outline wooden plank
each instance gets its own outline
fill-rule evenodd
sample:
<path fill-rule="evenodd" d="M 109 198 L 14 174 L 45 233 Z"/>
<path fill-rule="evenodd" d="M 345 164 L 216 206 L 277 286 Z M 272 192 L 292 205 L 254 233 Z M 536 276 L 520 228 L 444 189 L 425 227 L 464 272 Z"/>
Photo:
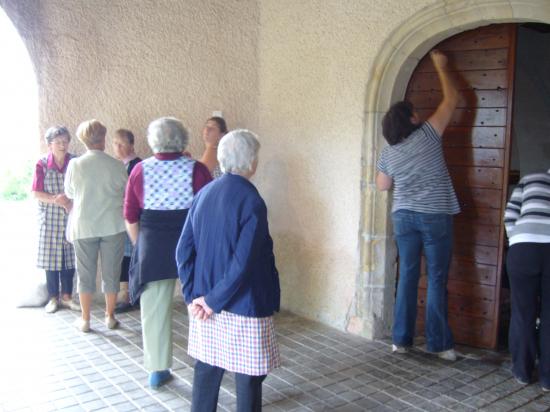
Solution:
<path fill-rule="evenodd" d="M 496 281 L 496 266 L 477 263 L 455 257 L 453 257 L 451 263 L 449 273 L 449 279 L 466 282 L 470 284 L 479 284 L 493 286 Z M 421 268 L 421 272 L 424 276 L 426 274 L 425 263 L 425 258 L 422 257 Z"/>
<path fill-rule="evenodd" d="M 492 335 L 493 321 L 478 317 L 474 317 L 449 313 L 448 319 L 453 334 L 454 342 L 460 344 L 483 348 L 491 347 L 492 341 Z M 420 307 L 418 309 L 416 327 L 416 336 L 424 336 L 424 325 L 425 309 Z"/>
<path fill-rule="evenodd" d="M 498 247 L 499 243 L 500 227 L 499 225 L 492 225 L 472 224 L 469 222 L 466 224 L 456 224 L 454 227 L 454 242 L 468 242 L 477 245 L 491 246 Z"/>
<path fill-rule="evenodd" d="M 460 33 L 445 40 L 436 46 L 437 49 L 446 51 L 453 50 L 469 50 L 484 49 L 507 48 L 509 47 L 510 35 L 507 25 L 491 25 Z"/>
<path fill-rule="evenodd" d="M 496 266 L 492 265 L 488 265 L 472 262 L 455 257 L 453 257 L 451 264 L 449 275 L 449 279 L 464 281 L 473 284 L 482 284 L 492 286 L 495 284 L 497 275 L 496 270 Z"/>
<path fill-rule="evenodd" d="M 473 262 L 490 265 L 496 265 L 498 262 L 498 248 L 496 247 L 477 245 L 466 243 L 455 243 L 453 247 L 453 256 L 460 259 L 467 260 Z"/>
<path fill-rule="evenodd" d="M 508 50 L 506 46 L 505 48 L 496 49 L 458 50 L 448 51 L 446 55 L 448 59 L 450 70 L 455 71 L 478 70 L 503 69 L 507 69 L 508 65 Z M 437 72 L 428 53 L 420 62 L 415 70 L 422 73 L 431 72 Z"/>
<path fill-rule="evenodd" d="M 480 148 L 450 148 L 448 147 L 444 149 L 444 153 L 446 161 L 449 166 L 475 166 L 498 167 L 503 167 L 504 163 L 504 149 Z"/>
<path fill-rule="evenodd" d="M 461 91 L 457 105 L 457 108 L 479 108 L 488 107 L 499 108 L 506 107 L 507 103 L 507 90 L 478 90 L 470 89 Z M 407 100 L 411 102 L 416 109 L 431 109 L 435 110 L 442 100 L 442 92 L 439 90 L 427 90 L 425 91 L 413 91 L 407 95 Z"/>
<path fill-rule="evenodd" d="M 495 293 L 493 285 L 472 284 L 468 282 L 453 280 L 455 279 L 448 279 L 447 288 L 449 295 L 482 299 L 490 301 L 493 301 Z M 419 283 L 419 289 L 427 290 L 427 276 L 421 275 Z"/>
<path fill-rule="evenodd" d="M 461 126 L 473 127 L 478 126 L 506 126 L 506 108 L 475 108 L 473 109 L 455 109 L 450 122 L 450 126 L 454 127 Z M 435 110 L 431 109 L 417 109 L 416 112 L 422 120 L 427 120 Z"/>
<path fill-rule="evenodd" d="M 496 89 L 507 89 L 507 70 L 476 70 L 474 71 L 460 72 L 460 74 L 455 73 L 460 90 L 481 89 L 489 90 Z M 420 73 L 414 72 L 408 85 L 408 92 L 420 91 L 441 90 L 441 85 L 437 73 Z"/>
<path fill-rule="evenodd" d="M 468 316 L 479 318 L 491 319 L 493 308 L 494 310 L 494 302 L 490 300 L 476 298 L 465 296 L 449 295 L 448 300 L 448 309 L 449 315 Z M 427 294 L 427 289 L 421 288 L 418 292 L 418 306 L 426 308 Z"/>
<path fill-rule="evenodd" d="M 506 127 L 448 127 L 445 131 L 443 137 L 443 145 L 446 147 L 467 147 L 490 148 L 504 148 L 505 135 Z"/>
<path fill-rule="evenodd" d="M 455 186 L 455 190 L 459 201 L 459 204 L 462 210 L 469 209 L 481 209 L 486 208 L 497 209 L 500 214 L 501 202 L 501 195 L 502 191 L 498 189 L 491 189 L 468 187 Z"/>
<path fill-rule="evenodd" d="M 503 181 L 502 169 L 498 168 L 486 167 L 456 166 L 450 166 L 449 171 L 455 187 L 462 186 L 460 187 L 482 188 L 501 189 Z"/>
<path fill-rule="evenodd" d="M 455 216 L 455 220 L 454 221 L 455 225 L 466 224 L 470 224 L 475 225 L 480 224 L 497 225 L 501 225 L 503 218 L 500 209 L 486 208 L 464 207 L 459 214 Z"/>

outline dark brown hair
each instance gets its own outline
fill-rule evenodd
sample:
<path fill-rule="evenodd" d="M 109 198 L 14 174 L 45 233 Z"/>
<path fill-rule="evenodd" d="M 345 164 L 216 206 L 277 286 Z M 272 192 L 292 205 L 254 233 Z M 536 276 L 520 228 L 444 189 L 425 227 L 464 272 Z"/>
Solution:
<path fill-rule="evenodd" d="M 394 145 L 399 143 L 405 139 L 414 131 L 420 127 L 420 125 L 415 124 L 410 120 L 414 115 L 413 105 L 407 101 L 401 101 L 391 106 L 387 113 L 384 116 L 382 122 L 382 131 L 385 138 L 389 145 Z"/>

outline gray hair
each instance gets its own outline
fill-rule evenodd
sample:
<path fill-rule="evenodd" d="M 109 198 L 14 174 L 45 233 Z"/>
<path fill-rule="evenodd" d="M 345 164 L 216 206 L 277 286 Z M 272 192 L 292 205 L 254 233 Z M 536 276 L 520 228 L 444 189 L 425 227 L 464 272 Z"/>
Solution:
<path fill-rule="evenodd" d="M 218 147 L 217 158 L 220 164 L 221 170 L 225 173 L 234 173 L 238 174 L 248 172 L 252 170 L 254 161 L 258 159 L 258 153 L 260 146 L 257 135 L 250 131 L 245 129 L 238 129 L 230 132 L 223 137 L 220 142 Z"/>
<path fill-rule="evenodd" d="M 147 130 L 147 141 L 154 154 L 161 153 L 182 152 L 187 146 L 189 139 L 188 133 L 186 129 L 178 119 L 171 117 L 162 117 L 150 123 Z"/>
<path fill-rule="evenodd" d="M 57 125 L 49 128 L 47 130 L 44 137 L 47 144 L 51 144 L 54 139 L 59 136 L 67 136 L 70 142 L 71 136 L 67 128 L 64 126 Z"/>

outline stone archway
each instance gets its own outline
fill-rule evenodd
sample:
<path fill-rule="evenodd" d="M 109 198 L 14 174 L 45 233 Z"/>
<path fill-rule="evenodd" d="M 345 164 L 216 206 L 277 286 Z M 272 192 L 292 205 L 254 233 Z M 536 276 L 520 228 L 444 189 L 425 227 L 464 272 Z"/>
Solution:
<path fill-rule="evenodd" d="M 389 335 L 392 322 L 396 273 L 396 252 L 389 225 L 389 204 L 387 194 L 375 191 L 374 180 L 376 172 L 376 160 L 380 150 L 385 144 L 381 134 L 381 118 L 392 103 L 403 98 L 409 78 L 420 59 L 436 44 L 457 33 L 489 24 L 517 22 L 530 22 L 550 23 L 550 3 L 546 0 L 489 0 L 474 2 L 463 0 L 449 0 L 427 8 L 414 15 L 404 24 L 395 30 L 375 59 L 367 85 L 364 134 L 362 149 L 362 196 L 360 229 L 359 234 L 360 266 L 357 277 L 355 298 L 347 318 L 347 330 L 372 339 Z"/>

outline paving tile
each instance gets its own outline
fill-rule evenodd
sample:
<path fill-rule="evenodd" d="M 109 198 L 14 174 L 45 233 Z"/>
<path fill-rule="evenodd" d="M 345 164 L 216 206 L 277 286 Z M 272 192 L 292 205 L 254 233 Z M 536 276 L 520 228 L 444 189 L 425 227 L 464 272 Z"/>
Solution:
<path fill-rule="evenodd" d="M 445 362 L 416 348 L 406 355 L 390 354 L 390 341 L 368 341 L 292 315 L 284 313 L 276 317 L 276 330 L 281 350 L 283 366 L 268 377 L 264 385 L 264 411 L 360 411 L 382 410 L 405 411 L 436 411 L 513 410 L 538 411 L 550 409 L 550 395 L 543 396 L 538 385 L 518 386 L 509 373 L 510 362 L 504 353 L 502 361 L 496 362 L 494 353 L 485 360 L 464 358 L 454 363 Z M 139 313 L 130 313 L 120 317 L 124 327 L 116 331 L 107 331 L 102 323 L 103 311 L 101 306 L 94 307 L 92 314 L 93 333 L 87 335 L 76 333 L 69 324 L 75 319 L 73 314 L 62 311 L 46 318 L 41 311 L 19 311 L 14 316 L 25 316 L 25 325 L 35 316 L 39 326 L 32 334 L 42 345 L 42 357 L 30 352 L 22 361 L 27 378 L 7 381 L 0 376 L 0 411 L 9 410 L 107 410 L 134 411 L 190 410 L 194 360 L 187 355 L 188 319 L 183 305 L 177 303 L 174 307 L 174 380 L 157 392 L 147 388 L 147 374 L 142 365 L 141 329 Z M 227 374 L 220 391 L 218 411 L 234 411 L 236 407 L 235 388 L 232 374 Z M 55 367 L 38 366 L 45 361 Z M 0 365 L 5 360 L 0 352 Z M 18 340 L 25 342 L 24 335 Z"/>

